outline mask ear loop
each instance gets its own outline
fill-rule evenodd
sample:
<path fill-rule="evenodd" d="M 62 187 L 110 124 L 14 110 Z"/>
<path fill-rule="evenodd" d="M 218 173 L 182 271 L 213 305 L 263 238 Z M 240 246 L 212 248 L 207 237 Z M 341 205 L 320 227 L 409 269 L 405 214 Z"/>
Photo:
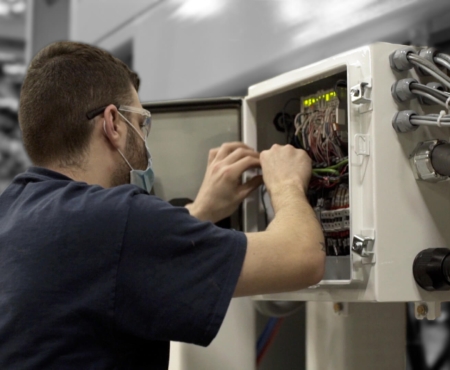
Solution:
<path fill-rule="evenodd" d="M 117 150 L 120 154 L 124 160 L 133 172 L 134 169 L 133 168 L 123 154 L 120 149 L 117 149 Z M 104 124 L 103 125 L 105 133 L 106 135 L 106 120 L 104 120 Z"/>
<path fill-rule="evenodd" d="M 131 124 L 127 118 L 118 111 L 119 114 L 131 127 L 138 135 L 144 142 L 145 143 L 146 141 L 136 128 Z"/>

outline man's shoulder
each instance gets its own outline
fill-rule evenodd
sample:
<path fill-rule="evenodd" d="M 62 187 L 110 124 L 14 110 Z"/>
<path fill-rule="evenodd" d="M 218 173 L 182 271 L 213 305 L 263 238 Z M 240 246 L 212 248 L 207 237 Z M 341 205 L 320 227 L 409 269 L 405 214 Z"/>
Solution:
<path fill-rule="evenodd" d="M 5 191 L 2 195 L 2 204 L 21 205 L 22 207 L 57 208 L 78 210 L 87 209 L 91 212 L 94 212 L 96 208 L 105 212 L 128 208 L 134 197 L 141 195 L 149 195 L 146 192 L 134 185 L 128 184 L 118 186 L 111 188 L 104 188 L 98 185 L 91 185 L 84 182 L 75 181 L 61 174 L 33 170 L 35 171 L 28 171 L 16 177 L 12 183 Z"/>

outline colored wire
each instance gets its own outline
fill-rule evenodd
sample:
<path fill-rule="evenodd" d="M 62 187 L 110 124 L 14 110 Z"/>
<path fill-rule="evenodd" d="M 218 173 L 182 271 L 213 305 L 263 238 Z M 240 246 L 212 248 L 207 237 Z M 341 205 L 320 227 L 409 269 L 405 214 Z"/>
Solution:
<path fill-rule="evenodd" d="M 344 165 L 348 164 L 348 158 L 340 162 L 335 165 L 334 165 L 327 168 L 333 169 L 337 169 L 343 166 Z"/>
<path fill-rule="evenodd" d="M 258 367 L 265 356 L 267 354 L 268 350 L 272 344 L 278 333 L 282 323 L 283 323 L 283 318 L 279 318 L 276 323 L 266 343 L 257 357 L 257 365 Z"/>
<path fill-rule="evenodd" d="M 323 174 L 321 173 L 328 174 L 339 175 L 339 171 L 335 170 L 336 169 L 326 168 L 322 168 L 318 169 L 314 169 L 311 171 L 315 174 Z"/>
<path fill-rule="evenodd" d="M 258 339 L 257 344 L 257 354 L 259 357 L 259 355 L 266 344 L 278 320 L 278 318 L 274 317 L 270 317 L 263 331 Z"/>

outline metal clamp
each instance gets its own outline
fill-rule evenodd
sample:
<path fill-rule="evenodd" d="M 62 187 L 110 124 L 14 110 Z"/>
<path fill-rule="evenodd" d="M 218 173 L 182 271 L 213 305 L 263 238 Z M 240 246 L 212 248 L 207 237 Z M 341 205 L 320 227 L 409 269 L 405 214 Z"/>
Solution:
<path fill-rule="evenodd" d="M 353 236 L 352 247 L 352 251 L 362 257 L 371 257 L 375 254 L 374 252 L 370 250 L 373 245 L 374 239 L 372 238 L 355 235 Z"/>
<path fill-rule="evenodd" d="M 351 86 L 350 92 L 351 100 L 353 104 L 366 104 L 371 102 L 371 100 L 369 96 L 369 93 L 371 88 L 371 84 L 372 83 L 363 81 L 356 85 L 352 87 Z"/>
<path fill-rule="evenodd" d="M 443 143 L 443 141 L 439 140 L 432 140 L 419 143 L 413 152 L 410 157 L 411 164 L 415 179 L 424 181 L 433 182 L 437 182 L 447 180 L 448 178 L 447 176 L 443 176 L 437 173 L 433 167 L 431 160 L 431 155 L 435 147 Z"/>

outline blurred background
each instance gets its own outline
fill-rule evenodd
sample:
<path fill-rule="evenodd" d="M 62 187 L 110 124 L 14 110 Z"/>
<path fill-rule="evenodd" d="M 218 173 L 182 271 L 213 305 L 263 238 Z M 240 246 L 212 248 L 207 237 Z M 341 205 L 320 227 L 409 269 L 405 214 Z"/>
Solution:
<path fill-rule="evenodd" d="M 31 164 L 22 146 L 17 116 L 21 81 L 24 77 L 27 65 L 35 53 L 50 42 L 66 39 L 85 42 L 105 48 L 124 61 L 140 75 L 142 82 L 140 97 L 145 102 L 179 99 L 206 98 L 224 96 L 244 96 L 249 86 L 280 74 L 369 43 L 382 41 L 391 43 L 436 46 L 445 52 L 450 52 L 450 0 L 444 0 L 159 0 L 0 0 L 0 194 L 15 175 L 25 170 Z M 425 365 L 415 360 L 407 365 L 412 369 L 449 369 L 447 350 L 449 346 L 448 315 L 445 311 L 440 321 L 427 324 L 411 322 L 408 329 L 408 345 L 411 353 L 423 353 Z M 304 310 L 300 310 L 285 320 L 274 343 L 260 369 L 303 369 L 305 359 Z M 258 314 L 257 331 L 261 331 L 268 319 Z"/>

